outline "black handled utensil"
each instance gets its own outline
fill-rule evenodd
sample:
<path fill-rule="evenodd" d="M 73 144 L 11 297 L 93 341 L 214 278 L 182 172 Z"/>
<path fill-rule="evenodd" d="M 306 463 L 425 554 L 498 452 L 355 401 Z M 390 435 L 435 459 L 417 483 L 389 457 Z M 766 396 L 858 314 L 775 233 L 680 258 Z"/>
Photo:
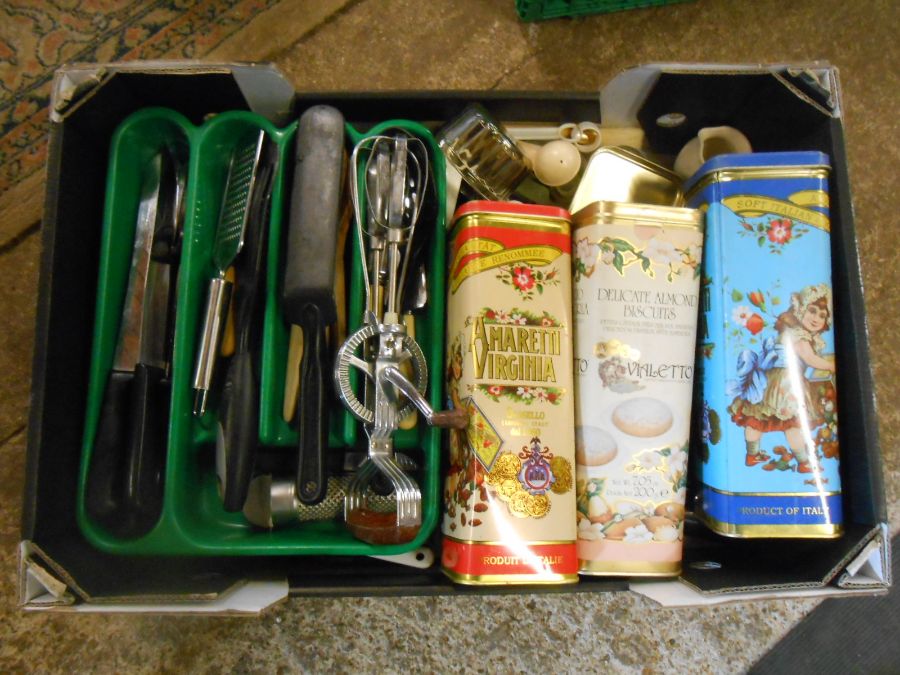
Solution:
<path fill-rule="evenodd" d="M 249 202 L 243 248 L 235 263 L 236 282 L 233 294 L 234 303 L 233 307 L 236 341 L 235 351 L 229 362 L 222 391 L 217 434 L 217 469 L 221 487 L 224 509 L 231 512 L 240 511 L 244 506 L 252 476 L 257 445 L 259 418 L 259 381 L 255 359 L 258 349 L 262 320 L 265 251 L 267 246 L 272 184 L 277 158 L 277 149 L 267 142 L 261 145 L 260 154 Z"/>
<path fill-rule="evenodd" d="M 327 441 L 325 406 L 325 382 L 330 380 L 330 364 L 326 363 L 325 329 L 338 318 L 334 295 L 335 249 L 340 219 L 340 202 L 343 177 L 344 139 L 344 121 L 340 111 L 328 106 L 315 106 L 304 112 L 299 121 L 295 147 L 295 162 L 289 218 L 283 292 L 284 312 L 288 322 L 302 327 L 304 348 L 300 366 L 300 392 L 298 401 L 299 449 L 297 476 L 297 497 L 302 504 L 312 505 L 324 499 L 327 487 L 323 456 Z"/>
<path fill-rule="evenodd" d="M 166 149 L 152 158 L 144 169 L 129 278 L 113 366 L 106 388 L 90 463 L 86 494 L 87 512 L 97 522 L 119 537 L 138 537 L 151 530 L 161 514 L 169 412 L 171 342 L 174 313 L 172 292 L 180 254 L 181 222 L 184 188 L 183 164 Z"/>

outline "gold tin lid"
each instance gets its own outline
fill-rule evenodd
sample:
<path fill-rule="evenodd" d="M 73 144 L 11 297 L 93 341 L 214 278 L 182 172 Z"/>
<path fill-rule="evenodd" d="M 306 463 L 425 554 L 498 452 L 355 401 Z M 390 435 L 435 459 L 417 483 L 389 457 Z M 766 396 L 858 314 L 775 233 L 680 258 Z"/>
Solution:
<path fill-rule="evenodd" d="M 574 213 L 596 201 L 638 203 L 665 206 L 682 206 L 684 201 L 680 177 L 668 169 L 652 161 L 636 150 L 623 146 L 602 147 L 591 156 L 568 210 Z"/>
<path fill-rule="evenodd" d="M 750 155 L 724 155 L 715 157 L 707 161 L 685 184 L 685 200 L 690 201 L 702 190 L 711 184 L 743 180 L 769 180 L 807 178 L 816 178 L 823 181 L 827 180 L 831 170 L 827 155 L 814 151 L 794 152 L 754 153 Z M 751 163 L 739 163 L 734 160 L 754 156 L 758 161 Z"/>
<path fill-rule="evenodd" d="M 677 227 L 704 230 L 704 214 L 699 209 L 606 201 L 597 201 L 586 206 L 572 216 L 574 229 L 590 225 L 637 224 L 661 227 Z"/>
<path fill-rule="evenodd" d="M 558 207 L 510 202 L 501 202 L 482 200 L 469 202 L 458 208 L 453 217 L 449 237 L 452 242 L 465 228 L 486 225 L 519 229 L 558 232 L 569 234 L 571 215 L 564 209 Z"/>

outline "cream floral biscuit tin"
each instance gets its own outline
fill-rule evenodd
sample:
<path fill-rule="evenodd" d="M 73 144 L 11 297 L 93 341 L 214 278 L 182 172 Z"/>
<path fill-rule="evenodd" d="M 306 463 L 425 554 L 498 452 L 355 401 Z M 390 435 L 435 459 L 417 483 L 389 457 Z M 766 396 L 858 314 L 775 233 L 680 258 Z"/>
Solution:
<path fill-rule="evenodd" d="M 467 408 L 470 422 L 466 431 L 450 431 L 450 467 L 444 490 L 442 568 L 453 581 L 470 584 L 567 583 L 578 581 L 575 545 L 574 432 L 574 397 L 572 377 L 570 226 L 568 213 L 562 209 L 500 202 L 477 201 L 458 209 L 451 238 L 448 314 L 448 391 L 454 408 Z"/>
<path fill-rule="evenodd" d="M 687 477 L 687 465 L 702 243 L 702 213 L 693 209 L 598 201 L 574 215 L 574 286 L 578 559 L 581 574 L 668 576 L 680 572 Z"/>

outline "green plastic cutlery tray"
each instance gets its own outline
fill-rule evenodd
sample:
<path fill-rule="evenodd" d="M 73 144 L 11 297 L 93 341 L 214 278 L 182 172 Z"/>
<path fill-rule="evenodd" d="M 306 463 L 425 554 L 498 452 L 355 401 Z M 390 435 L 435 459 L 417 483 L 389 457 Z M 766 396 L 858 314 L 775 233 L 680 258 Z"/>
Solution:
<path fill-rule="evenodd" d="M 261 128 L 278 147 L 279 161 L 273 187 L 266 266 L 263 338 L 258 370 L 260 377 L 259 443 L 270 453 L 287 453 L 285 464 L 296 467 L 298 429 L 282 418 L 289 329 L 281 311 L 281 281 L 296 123 L 279 129 L 257 114 L 234 110 L 212 117 L 197 127 L 173 110 L 149 107 L 131 115 L 117 128 L 110 145 L 93 344 L 79 481 L 78 522 L 85 536 L 94 546 L 109 553 L 147 555 L 393 555 L 416 549 L 428 539 L 438 520 L 440 430 L 427 426 L 421 418 L 414 429 L 397 431 L 394 444 L 415 458 L 419 466 L 415 477 L 422 491 L 422 527 L 416 538 L 407 544 L 376 546 L 354 539 L 341 520 L 299 522 L 270 531 L 252 527 L 241 513 L 227 513 L 222 506 L 215 474 L 216 408 L 209 409 L 201 419 L 193 415 L 192 377 L 208 284 L 213 275 L 212 250 L 230 154 L 241 138 Z M 135 540 L 116 537 L 91 520 L 85 505 L 86 480 L 106 382 L 112 366 L 129 271 L 141 179 L 141 169 L 159 149 L 181 145 L 189 156 L 183 243 L 178 279 L 170 413 L 162 513 L 153 530 Z M 436 222 L 420 221 L 419 226 L 436 228 L 428 255 L 428 305 L 416 318 L 416 336 L 430 366 L 427 397 L 434 408 L 442 406 L 445 258 L 444 225 L 445 177 L 443 157 L 429 130 L 415 122 L 391 120 L 362 132 L 346 124 L 347 154 L 361 138 L 398 126 L 424 139 L 430 150 L 438 204 Z M 364 298 L 363 279 L 353 221 L 348 235 L 347 310 L 348 335 L 361 326 Z M 329 451 L 365 448 L 366 436 L 360 424 L 336 399 L 329 407 Z"/>

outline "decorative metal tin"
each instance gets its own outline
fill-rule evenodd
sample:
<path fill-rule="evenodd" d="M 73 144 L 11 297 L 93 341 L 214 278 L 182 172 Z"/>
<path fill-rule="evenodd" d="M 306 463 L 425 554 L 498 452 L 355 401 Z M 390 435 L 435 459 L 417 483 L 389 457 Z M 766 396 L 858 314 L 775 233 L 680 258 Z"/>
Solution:
<path fill-rule="evenodd" d="M 576 582 L 574 460 L 574 403 L 572 386 L 570 228 L 568 213 L 563 209 L 496 202 L 472 202 L 457 210 L 452 236 L 448 307 L 448 393 L 454 407 L 468 409 L 470 422 L 465 432 L 450 431 L 450 469 L 445 483 L 442 568 L 454 581 L 470 584 L 565 583 Z"/>
<path fill-rule="evenodd" d="M 698 513 L 715 532 L 738 537 L 838 537 L 842 527 L 836 399 L 828 189 L 829 159 L 818 151 L 718 156 L 705 164 L 688 185 L 688 202 L 707 211 L 707 241 L 702 290 L 701 357 L 703 409 L 701 419 Z"/>
<path fill-rule="evenodd" d="M 623 146 L 601 147 L 591 156 L 569 208 L 570 212 L 575 213 L 596 202 L 636 203 L 666 206 L 680 206 L 684 203 L 680 178 L 670 170 L 653 162 L 636 150 Z"/>
<path fill-rule="evenodd" d="M 577 501 L 579 573 L 593 575 L 670 576 L 678 574 L 681 565 L 696 332 L 699 298 L 699 270 L 703 240 L 702 213 L 692 209 L 599 201 L 574 215 L 574 275 Z"/>

